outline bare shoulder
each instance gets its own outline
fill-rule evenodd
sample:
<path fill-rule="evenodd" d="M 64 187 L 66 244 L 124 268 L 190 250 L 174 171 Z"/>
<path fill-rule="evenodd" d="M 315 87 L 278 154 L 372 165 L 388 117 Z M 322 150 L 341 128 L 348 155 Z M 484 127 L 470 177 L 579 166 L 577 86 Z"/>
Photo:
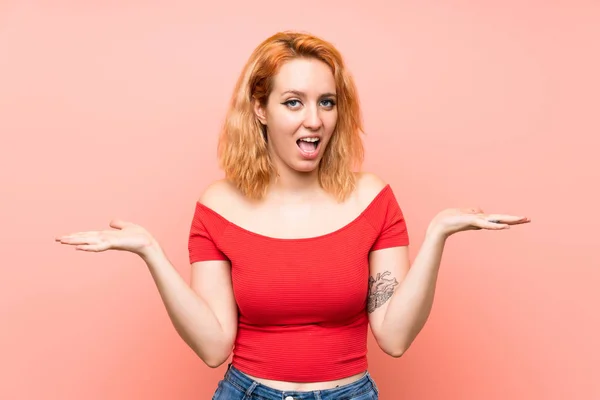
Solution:
<path fill-rule="evenodd" d="M 207 186 L 198 198 L 198 202 L 220 214 L 232 208 L 232 206 L 239 206 L 243 200 L 243 196 L 239 190 L 235 186 L 232 182 L 226 179 L 220 179 L 212 182 Z"/>
<path fill-rule="evenodd" d="M 356 194 L 360 203 L 364 206 L 368 204 L 384 189 L 387 184 L 388 183 L 375 174 L 370 172 L 361 172 L 356 174 Z"/>

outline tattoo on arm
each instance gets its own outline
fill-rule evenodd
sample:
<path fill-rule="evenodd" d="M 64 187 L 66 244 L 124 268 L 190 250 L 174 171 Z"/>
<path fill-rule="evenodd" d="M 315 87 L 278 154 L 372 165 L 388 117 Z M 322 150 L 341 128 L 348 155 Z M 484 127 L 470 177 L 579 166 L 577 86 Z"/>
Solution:
<path fill-rule="evenodd" d="M 369 286 L 367 308 L 368 313 L 371 313 L 387 302 L 394 292 L 394 289 L 398 284 L 397 280 L 393 277 L 389 277 L 391 271 L 387 271 L 382 274 L 378 273 L 374 279 L 371 275 L 369 278 Z"/>

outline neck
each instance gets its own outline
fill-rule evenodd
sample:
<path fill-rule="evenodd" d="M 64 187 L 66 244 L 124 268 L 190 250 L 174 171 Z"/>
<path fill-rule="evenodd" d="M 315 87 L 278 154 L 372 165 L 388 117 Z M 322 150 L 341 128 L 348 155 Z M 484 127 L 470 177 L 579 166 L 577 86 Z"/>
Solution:
<path fill-rule="evenodd" d="M 269 193 L 274 196 L 287 198 L 291 200 L 294 199 L 301 201 L 304 199 L 313 197 L 322 191 L 318 179 L 318 169 L 310 172 L 300 172 L 291 170 L 288 168 L 278 168 L 279 173 L 279 177 L 274 177 L 270 184 Z"/>

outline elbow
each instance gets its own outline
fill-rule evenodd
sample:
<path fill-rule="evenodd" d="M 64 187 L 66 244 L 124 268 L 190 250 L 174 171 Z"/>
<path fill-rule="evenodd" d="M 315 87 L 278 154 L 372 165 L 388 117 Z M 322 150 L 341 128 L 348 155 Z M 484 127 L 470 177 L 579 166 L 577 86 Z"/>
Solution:
<path fill-rule="evenodd" d="M 204 357 L 201 357 L 204 363 L 209 367 L 214 369 L 219 367 L 225 363 L 229 358 L 230 354 L 230 350 L 229 352 L 222 351 L 224 352 L 222 352 L 218 354 L 214 354 L 204 355 Z"/>
<path fill-rule="evenodd" d="M 218 346 L 221 349 L 214 348 L 211 350 L 202 352 L 197 347 L 196 353 L 207 366 L 214 369 L 219 367 L 225 363 L 229 358 L 233 347 L 228 345 Z"/>
<path fill-rule="evenodd" d="M 408 348 L 408 346 L 406 346 L 401 343 L 388 343 L 388 344 L 381 346 L 381 349 L 388 355 L 394 358 L 398 358 L 402 357 Z"/>
<path fill-rule="evenodd" d="M 381 350 L 386 354 L 394 358 L 400 358 L 405 352 L 408 347 L 403 344 L 403 341 L 394 340 L 386 335 L 375 335 L 375 338 Z"/>
<path fill-rule="evenodd" d="M 406 351 L 405 348 L 396 348 L 386 351 L 386 352 L 388 355 L 394 358 L 400 358 L 405 352 Z"/>
<path fill-rule="evenodd" d="M 221 366 L 222 365 L 227 361 L 228 357 L 224 358 L 208 358 L 202 361 L 210 368 L 215 369 Z"/>

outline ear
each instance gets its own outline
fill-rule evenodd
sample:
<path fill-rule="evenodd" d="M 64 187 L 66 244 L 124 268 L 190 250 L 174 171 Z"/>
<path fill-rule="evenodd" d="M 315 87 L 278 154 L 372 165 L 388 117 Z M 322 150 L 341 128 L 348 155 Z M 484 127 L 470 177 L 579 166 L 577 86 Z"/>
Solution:
<path fill-rule="evenodd" d="M 264 107 L 262 106 L 258 100 L 254 99 L 254 105 L 253 103 L 254 108 L 254 112 L 257 117 L 262 124 L 266 126 L 266 111 Z"/>

